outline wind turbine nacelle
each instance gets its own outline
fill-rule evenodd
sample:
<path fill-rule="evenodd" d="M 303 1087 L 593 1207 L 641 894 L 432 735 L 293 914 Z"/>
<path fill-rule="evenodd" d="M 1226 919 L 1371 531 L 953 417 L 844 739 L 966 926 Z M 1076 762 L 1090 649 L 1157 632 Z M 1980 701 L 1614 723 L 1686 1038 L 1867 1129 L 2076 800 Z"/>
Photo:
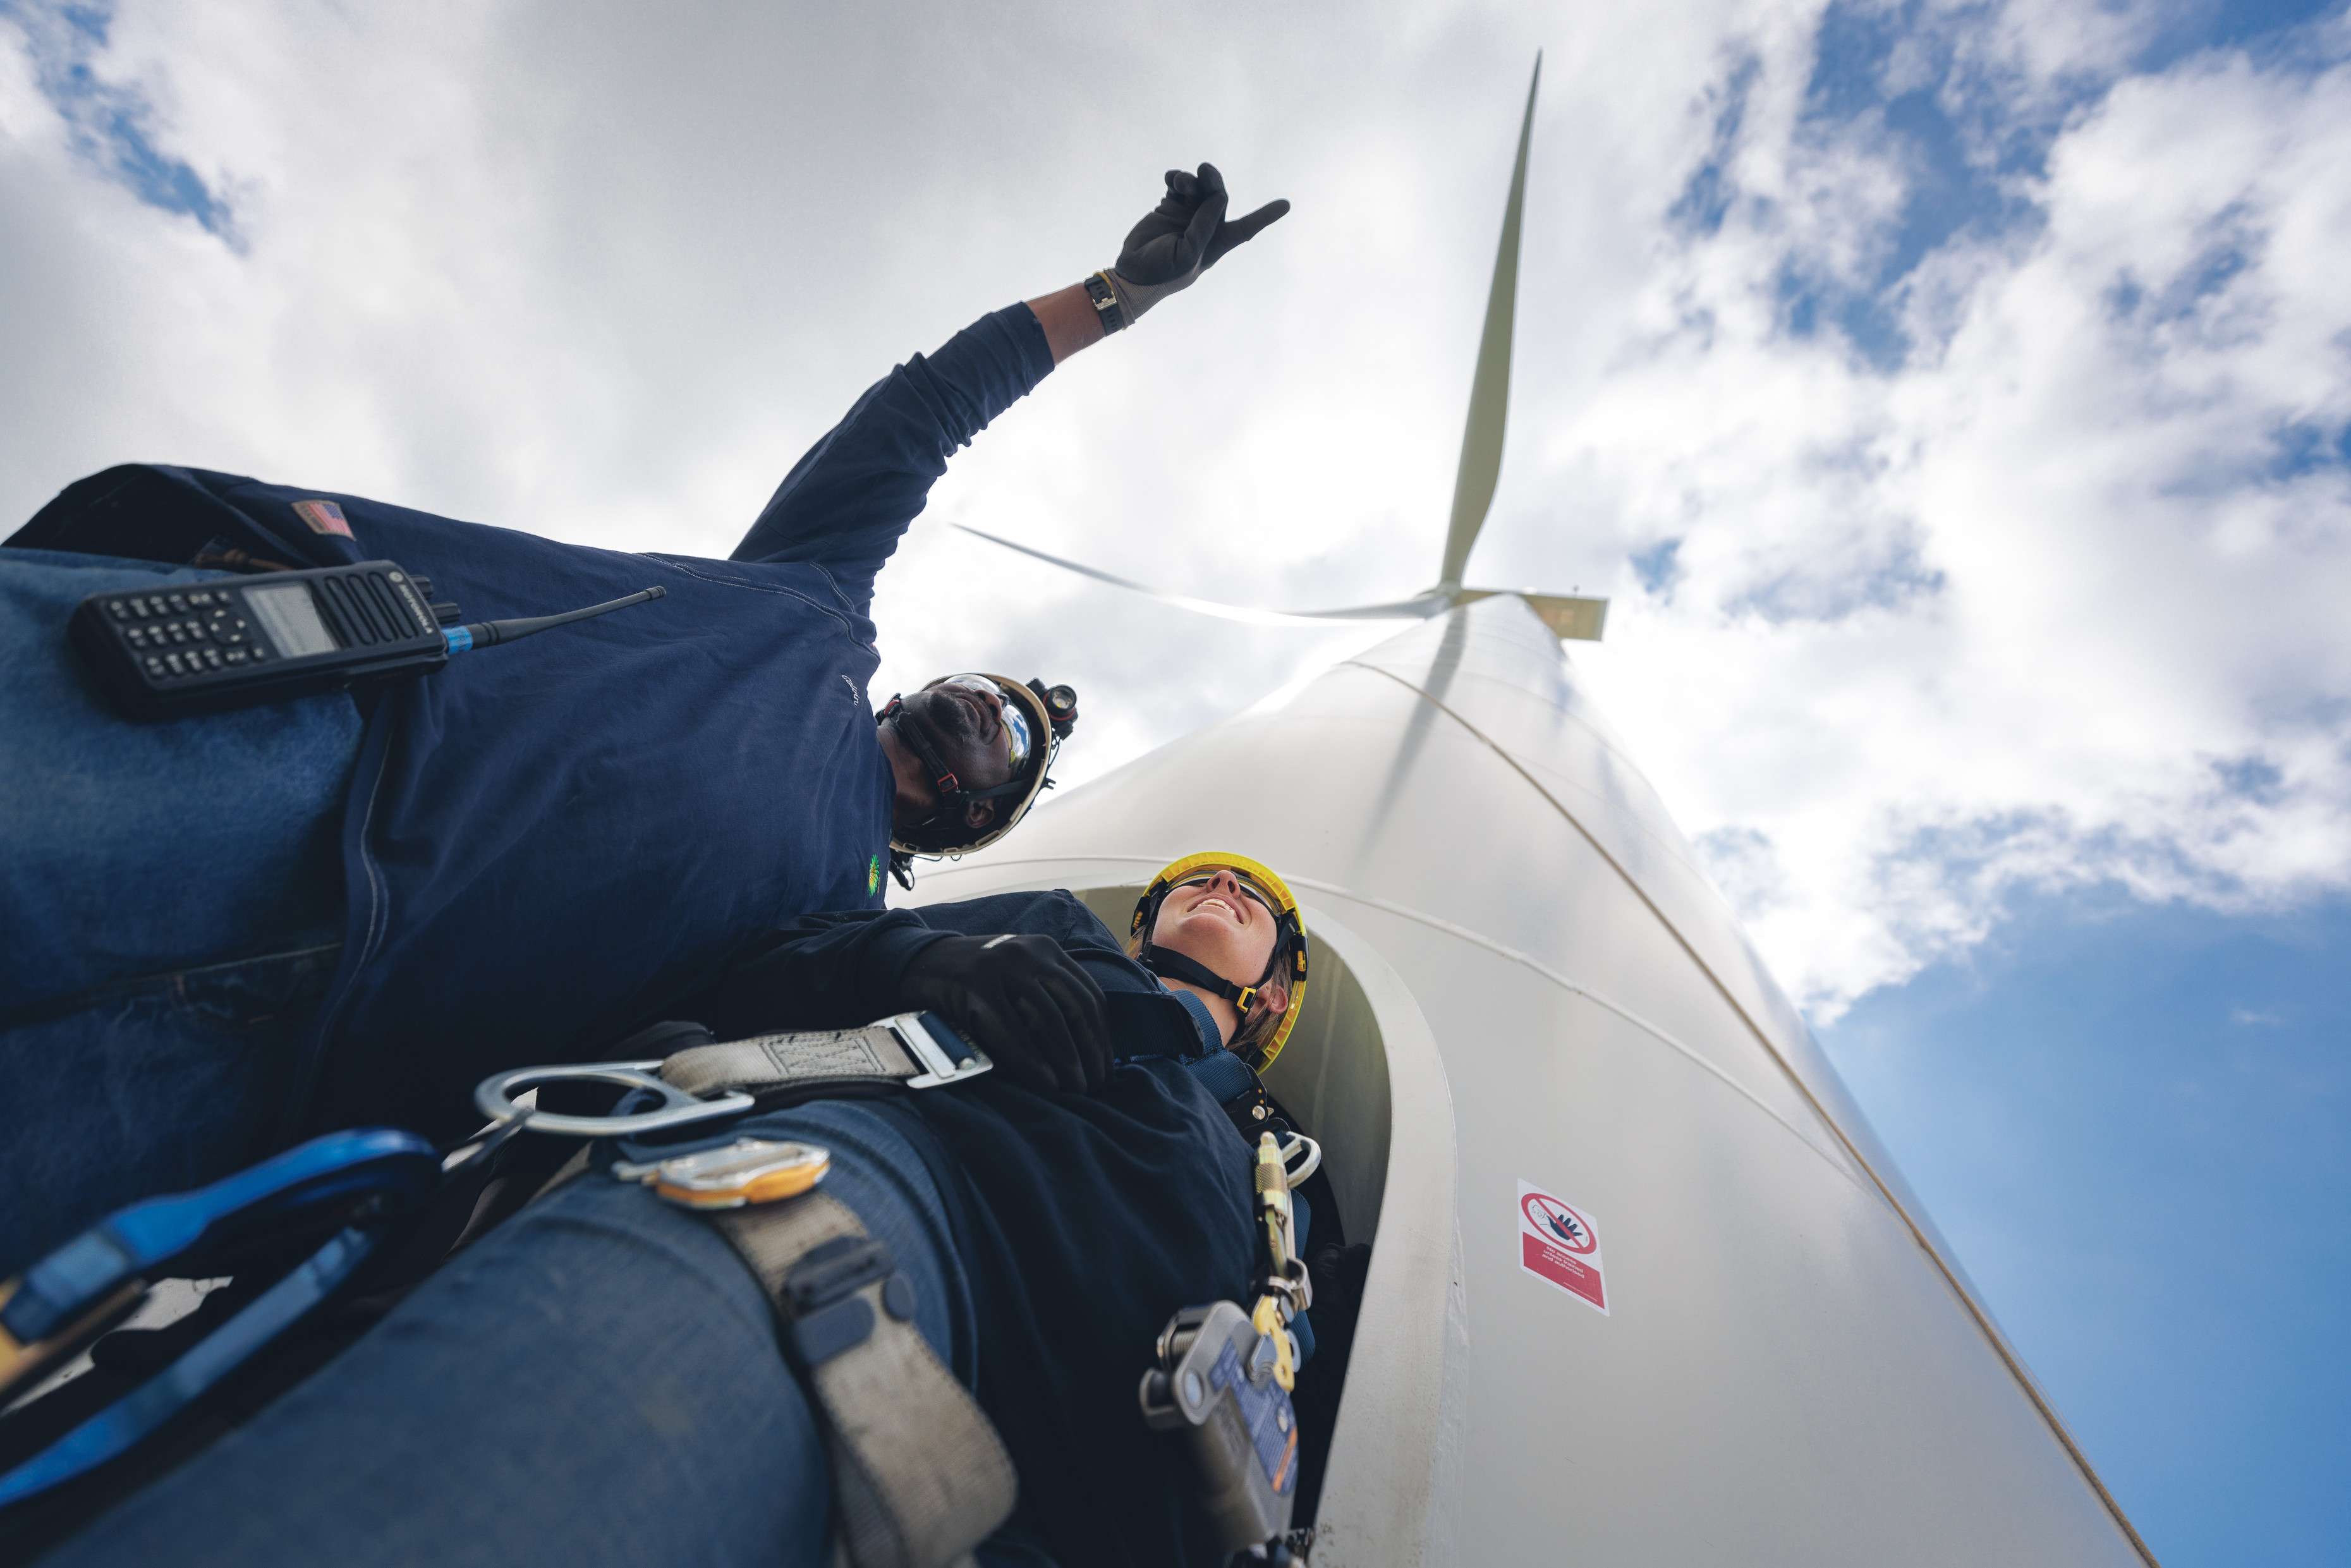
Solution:
<path fill-rule="evenodd" d="M 1451 603 L 1465 604 L 1497 596 L 1516 596 L 1525 602 L 1554 634 L 1562 640 L 1602 641 L 1608 605 L 1607 599 L 1541 594 L 1530 591 L 1462 588 L 1454 591 Z"/>

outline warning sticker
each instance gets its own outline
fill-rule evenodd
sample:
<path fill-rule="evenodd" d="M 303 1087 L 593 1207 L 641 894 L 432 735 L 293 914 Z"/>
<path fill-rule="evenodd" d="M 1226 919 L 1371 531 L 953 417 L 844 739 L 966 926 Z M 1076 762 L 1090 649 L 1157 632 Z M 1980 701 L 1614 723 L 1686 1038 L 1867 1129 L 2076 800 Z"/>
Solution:
<path fill-rule="evenodd" d="M 1522 1270 L 1583 1301 L 1606 1316 L 1609 1312 L 1597 1228 L 1589 1211 L 1522 1180 L 1519 1184 L 1519 1239 Z"/>

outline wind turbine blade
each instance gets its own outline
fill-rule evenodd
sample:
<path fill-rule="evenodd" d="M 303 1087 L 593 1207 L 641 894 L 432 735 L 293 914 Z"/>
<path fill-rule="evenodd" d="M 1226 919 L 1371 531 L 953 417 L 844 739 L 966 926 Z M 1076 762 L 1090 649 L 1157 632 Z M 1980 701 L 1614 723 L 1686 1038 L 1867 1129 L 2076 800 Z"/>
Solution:
<path fill-rule="evenodd" d="M 1474 374 L 1468 412 L 1439 580 L 1445 588 L 1460 586 L 1466 563 L 1497 487 L 1506 423 L 1516 287 L 1525 180 L 1541 62 L 1539 52 L 1528 97 Z"/>
<path fill-rule="evenodd" d="M 1322 624 L 1330 622 L 1421 619 L 1441 612 L 1451 602 L 1441 595 L 1425 594 L 1405 601 L 1323 611 L 1281 611 L 1234 605 L 1171 593 L 958 522 L 948 525 L 982 539 L 1085 577 L 1193 612 L 1231 621 L 1261 625 Z"/>

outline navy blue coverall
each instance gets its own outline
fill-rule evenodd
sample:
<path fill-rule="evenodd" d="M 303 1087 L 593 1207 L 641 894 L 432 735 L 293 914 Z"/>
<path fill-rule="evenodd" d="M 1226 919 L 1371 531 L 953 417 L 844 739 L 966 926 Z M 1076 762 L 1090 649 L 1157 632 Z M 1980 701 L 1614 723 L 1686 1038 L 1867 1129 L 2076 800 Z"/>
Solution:
<path fill-rule="evenodd" d="M 255 1053 L 257 1023 L 284 1034 L 284 1061 L 232 1081 L 160 1071 L 134 1037 L 76 1040 L 78 1019 L 111 1028 L 143 1000 L 178 1006 L 248 959 L 282 957 L 238 932 L 203 931 L 68 995 L 0 1004 L 0 1055 L 20 1107 L 47 1101 L 57 1117 L 28 1116 L 0 1177 L 42 1233 L 11 1238 L 21 1255 L 137 1197 L 212 1179 L 306 1132 L 365 1123 L 454 1134 L 472 1121 L 467 1088 L 496 1068 L 575 1058 L 720 973 L 741 943 L 804 911 L 879 906 L 894 789 L 865 688 L 878 664 L 869 612 L 876 576 L 955 450 L 1050 372 L 1053 359 L 1035 316 L 1015 304 L 891 371 L 796 465 L 729 560 L 585 548 L 340 494 L 183 468 L 119 467 L 69 486 L 0 550 L 29 581 L 77 559 L 185 563 L 209 545 L 308 567 L 386 558 L 425 576 L 471 620 L 552 613 L 662 584 L 667 598 L 534 639 L 463 656 L 441 672 L 360 696 L 359 735 L 341 795 L 318 824 L 322 845 L 340 814 L 340 855 L 322 852 L 303 897 L 341 902 L 316 984 L 207 1034 L 212 1019 L 178 1019 L 175 1052 Z M 99 788 L 158 789 L 185 810 L 146 841 L 106 848 L 150 875 L 148 897 L 103 908 L 71 905 L 105 879 L 26 875 L 7 896 L 51 901 L 33 925 L 83 951 L 137 919 L 169 920 L 177 891 L 249 873 L 239 846 L 269 842 L 287 824 L 238 812 L 268 792 L 216 777 L 199 754 L 175 780 L 99 779 Z M 146 739 L 201 747 L 211 719 L 152 726 Z M 26 633 L 66 664 L 62 622 Z M 67 715 L 77 722 L 139 740 L 111 715 Z M 339 507 L 349 536 L 316 527 L 321 500 Z M 154 812 L 107 811 L 103 822 L 152 821 Z M 266 755 L 239 764 L 270 777 Z"/>

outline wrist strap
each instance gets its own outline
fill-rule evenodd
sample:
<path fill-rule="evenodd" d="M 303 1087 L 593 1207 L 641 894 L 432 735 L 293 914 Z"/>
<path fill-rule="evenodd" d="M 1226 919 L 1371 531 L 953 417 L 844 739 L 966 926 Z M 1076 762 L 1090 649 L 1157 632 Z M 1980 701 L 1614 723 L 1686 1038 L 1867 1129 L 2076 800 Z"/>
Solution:
<path fill-rule="evenodd" d="M 1127 325 L 1127 317 L 1117 294 L 1109 282 L 1106 272 L 1098 272 L 1085 278 L 1084 285 L 1106 335 L 1119 331 Z"/>

